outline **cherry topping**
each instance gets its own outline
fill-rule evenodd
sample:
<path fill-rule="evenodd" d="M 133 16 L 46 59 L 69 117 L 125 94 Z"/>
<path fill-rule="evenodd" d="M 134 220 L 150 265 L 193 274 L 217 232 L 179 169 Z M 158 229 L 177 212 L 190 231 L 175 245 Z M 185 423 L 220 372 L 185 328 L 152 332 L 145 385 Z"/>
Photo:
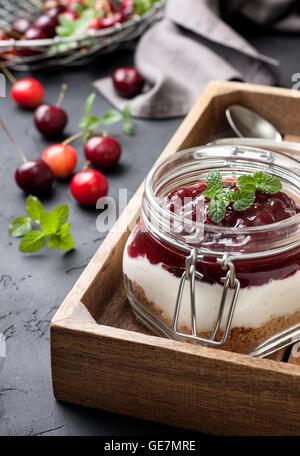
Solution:
<path fill-rule="evenodd" d="M 137 95 L 142 91 L 144 84 L 144 79 L 140 72 L 134 68 L 118 68 L 113 74 L 112 78 L 115 89 L 120 96 L 127 98 L 131 98 Z"/>
<path fill-rule="evenodd" d="M 44 95 L 44 91 L 43 87 L 40 82 L 33 78 L 24 78 L 14 83 L 11 89 L 11 96 L 14 101 L 23 108 L 27 108 L 31 109 L 35 108 L 43 101 Z"/>
<path fill-rule="evenodd" d="M 48 14 L 43 14 L 37 17 L 35 21 L 34 22 L 34 26 L 41 30 L 45 35 L 51 38 L 55 36 L 56 34 L 56 28 L 58 24 L 58 20 L 57 16 L 52 16 Z"/>
<path fill-rule="evenodd" d="M 71 192 L 73 196 L 78 202 L 80 204 L 88 206 L 95 206 L 99 198 L 107 196 L 108 191 L 108 183 L 104 175 L 98 171 L 93 169 L 88 169 L 78 173 L 72 178 L 71 185 Z"/>
<path fill-rule="evenodd" d="M 121 151 L 121 145 L 115 138 L 111 137 L 93 136 L 86 141 L 84 148 L 84 152 L 87 159 L 96 167 L 102 169 L 107 169 L 112 167 L 116 165 L 120 159 Z"/>
<path fill-rule="evenodd" d="M 32 161 L 27 161 L 21 164 L 17 169 L 15 173 L 15 179 L 17 184 L 20 188 L 26 192 L 35 195 L 47 191 L 52 187 L 53 179 L 53 175 L 49 166 L 42 160 L 36 160 Z"/>
<path fill-rule="evenodd" d="M 74 148 L 70 145 L 61 143 L 53 145 L 45 149 L 42 155 L 42 159 L 48 164 L 52 171 L 53 175 L 57 178 L 66 178 L 72 175 L 77 163 L 77 154 Z"/>
<path fill-rule="evenodd" d="M 12 30 L 18 34 L 23 35 L 25 34 L 28 29 L 31 25 L 28 19 L 24 18 L 17 18 L 12 24 L 11 26 Z"/>

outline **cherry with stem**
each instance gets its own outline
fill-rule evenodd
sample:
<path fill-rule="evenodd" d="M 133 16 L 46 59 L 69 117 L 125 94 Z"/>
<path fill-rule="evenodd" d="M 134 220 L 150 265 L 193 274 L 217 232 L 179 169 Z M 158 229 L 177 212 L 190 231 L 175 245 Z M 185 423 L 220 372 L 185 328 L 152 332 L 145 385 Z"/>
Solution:
<path fill-rule="evenodd" d="M 66 126 L 68 121 L 68 117 L 65 111 L 61 107 L 65 94 L 65 93 L 68 88 L 67 84 L 62 84 L 61 89 L 56 105 L 42 104 L 36 108 L 34 115 L 34 121 L 37 129 L 45 136 L 49 138 L 56 137 L 62 134 L 64 129 Z"/>
<path fill-rule="evenodd" d="M 12 144 L 19 155 L 23 163 L 18 167 L 15 173 L 15 179 L 18 186 L 27 193 L 37 195 L 47 191 L 51 189 L 53 182 L 53 175 L 51 170 L 49 166 L 42 160 L 28 160 L 22 149 L 19 146 L 7 128 L 0 115 L 0 125 Z"/>

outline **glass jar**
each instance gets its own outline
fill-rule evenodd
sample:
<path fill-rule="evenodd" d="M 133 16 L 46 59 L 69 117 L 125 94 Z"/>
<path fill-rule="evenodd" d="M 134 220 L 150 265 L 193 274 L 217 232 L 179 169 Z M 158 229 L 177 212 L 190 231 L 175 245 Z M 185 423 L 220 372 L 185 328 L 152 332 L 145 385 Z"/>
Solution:
<path fill-rule="evenodd" d="M 209 171 L 216 169 L 220 171 L 225 182 L 235 180 L 241 175 L 260 171 L 280 178 L 283 187 L 282 192 L 294 201 L 296 208 L 300 201 L 300 164 L 295 160 L 281 153 L 248 147 L 226 146 L 205 146 L 180 152 L 166 159 L 154 167 L 146 179 L 142 205 L 142 218 L 131 234 L 124 249 L 123 264 L 124 280 L 130 303 L 137 317 L 157 334 L 176 339 L 191 341 L 242 353 L 249 353 L 262 342 L 275 334 L 300 322 L 300 213 L 275 223 L 264 224 L 263 219 L 255 226 L 236 228 L 214 224 L 203 224 L 201 209 L 197 216 L 167 208 L 163 201 L 166 196 L 177 189 L 193 189 L 201 182 L 205 182 Z"/>

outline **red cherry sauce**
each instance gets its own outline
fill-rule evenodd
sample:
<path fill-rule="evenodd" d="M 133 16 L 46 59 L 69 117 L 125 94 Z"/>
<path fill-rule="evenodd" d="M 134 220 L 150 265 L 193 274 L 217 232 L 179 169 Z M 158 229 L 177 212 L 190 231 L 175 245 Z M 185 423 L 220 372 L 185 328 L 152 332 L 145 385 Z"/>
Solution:
<path fill-rule="evenodd" d="M 241 247 L 240 251 L 247 252 L 257 252 L 259 243 L 268 242 L 278 239 L 279 234 L 278 230 L 268 231 L 267 225 L 287 219 L 299 213 L 300 207 L 288 195 L 283 192 L 271 195 L 267 195 L 257 191 L 255 201 L 252 207 L 244 211 L 235 211 L 231 203 L 227 208 L 225 218 L 218 224 L 209 219 L 207 212 L 210 201 L 202 194 L 207 188 L 205 182 L 192 187 L 180 188 L 172 191 L 164 197 L 162 204 L 166 209 L 179 215 L 185 208 L 185 216 L 189 215 L 195 221 L 197 205 L 201 204 L 202 214 L 204 224 L 215 225 L 234 228 L 239 231 L 241 228 L 267 226 L 263 233 L 247 233 L 240 236 L 234 236 L 234 240 L 224 233 L 206 232 L 200 246 L 220 251 L 230 251 L 230 245 L 237 241 Z M 244 260 L 235 263 L 236 274 L 243 288 L 256 285 L 261 285 L 273 280 L 283 279 L 297 272 L 300 267 L 300 249 L 298 248 L 285 253 L 278 254 L 264 259 Z M 145 228 L 141 221 L 131 243 L 128 247 L 128 255 L 133 258 L 145 255 L 151 264 L 157 264 L 162 263 L 162 267 L 179 277 L 185 269 L 185 257 L 182 252 L 174 249 L 153 237 Z M 204 280 L 209 283 L 222 283 L 221 278 L 227 275 L 214 258 L 208 257 L 197 264 L 197 270 L 204 275 Z M 223 185 L 237 192 L 236 182 L 228 182 Z M 184 205 L 180 208 L 173 202 L 178 201 L 178 196 Z M 290 235 L 291 228 L 281 234 Z M 187 197 L 189 203 L 185 203 Z"/>

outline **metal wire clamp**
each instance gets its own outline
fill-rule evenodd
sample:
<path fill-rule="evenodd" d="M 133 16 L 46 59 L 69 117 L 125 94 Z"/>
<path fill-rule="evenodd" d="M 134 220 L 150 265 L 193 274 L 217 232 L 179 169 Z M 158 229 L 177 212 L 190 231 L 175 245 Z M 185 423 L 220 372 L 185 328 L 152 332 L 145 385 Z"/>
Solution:
<path fill-rule="evenodd" d="M 226 342 L 230 328 L 240 288 L 240 283 L 235 274 L 235 268 L 233 263 L 229 258 L 227 253 L 217 259 L 223 270 L 228 270 L 227 274 L 221 280 L 224 284 L 218 315 L 213 331 L 208 339 L 197 336 L 197 322 L 196 307 L 195 284 L 195 279 L 202 280 L 204 276 L 196 270 L 196 263 L 203 260 L 204 256 L 199 249 L 194 248 L 186 259 L 185 266 L 185 270 L 181 276 L 179 288 L 176 301 L 173 323 L 173 330 L 177 336 L 193 340 L 201 345 L 212 346 L 221 346 Z M 178 322 L 186 280 L 190 282 L 191 326 L 192 334 L 181 333 L 178 329 Z M 230 306 L 228 312 L 224 331 L 221 340 L 216 340 L 216 336 L 222 320 L 226 301 L 229 288 L 233 288 L 233 294 Z M 205 253 L 205 256 L 210 256 L 209 253 Z"/>

